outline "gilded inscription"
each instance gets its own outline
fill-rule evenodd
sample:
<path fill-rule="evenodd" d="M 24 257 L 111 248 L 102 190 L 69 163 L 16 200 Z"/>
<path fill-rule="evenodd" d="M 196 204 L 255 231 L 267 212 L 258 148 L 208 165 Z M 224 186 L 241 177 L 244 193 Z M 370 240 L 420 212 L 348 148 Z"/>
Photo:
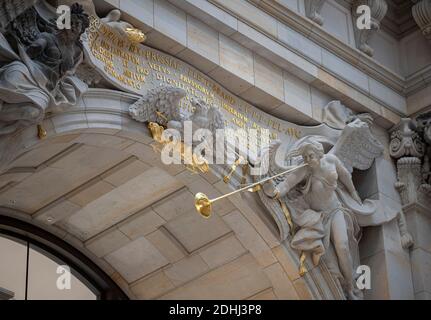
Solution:
<path fill-rule="evenodd" d="M 142 93 L 155 85 L 166 84 L 184 89 L 187 93 L 187 97 L 182 100 L 180 107 L 191 112 L 193 108 L 190 103 L 193 98 L 203 99 L 206 103 L 220 108 L 225 115 L 228 127 L 245 129 L 250 128 L 259 130 L 270 129 L 271 139 L 276 139 L 283 135 L 296 140 L 302 135 L 297 126 L 285 122 L 268 115 L 231 94 L 219 85 L 195 69 L 177 59 L 140 44 L 131 42 L 127 39 L 121 37 L 113 30 L 104 24 L 100 24 L 99 28 L 91 28 L 88 32 L 88 42 L 84 44 L 92 59 L 97 61 L 96 66 L 100 67 L 106 74 L 128 90 L 137 93 Z"/>

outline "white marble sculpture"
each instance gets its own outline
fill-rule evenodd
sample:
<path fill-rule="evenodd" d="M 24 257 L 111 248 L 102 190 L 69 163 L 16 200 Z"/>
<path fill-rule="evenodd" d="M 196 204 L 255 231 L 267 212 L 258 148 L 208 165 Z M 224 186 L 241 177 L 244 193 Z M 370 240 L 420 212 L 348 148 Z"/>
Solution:
<path fill-rule="evenodd" d="M 356 288 L 354 275 L 359 262 L 358 244 L 361 238 L 361 226 L 378 225 L 398 217 L 399 212 L 385 212 L 376 200 L 361 200 L 352 181 L 351 172 L 353 168 L 364 170 L 369 168 L 375 159 L 381 155 L 383 148 L 371 133 L 368 123 L 360 119 L 370 119 L 364 116 L 354 118 L 345 126 L 337 143 L 333 145 L 321 136 L 307 136 L 301 139 L 287 152 L 282 147 L 280 142 L 274 143 L 262 157 L 269 166 L 268 176 L 283 171 L 288 167 L 306 162 L 307 166 L 263 186 L 264 193 L 270 200 L 263 201 L 270 210 L 279 210 L 280 205 L 286 205 L 291 215 L 291 234 L 288 238 L 291 247 L 301 252 L 309 253 L 315 266 L 323 259 L 333 275 L 339 279 L 348 299 L 359 299 L 362 293 Z"/>

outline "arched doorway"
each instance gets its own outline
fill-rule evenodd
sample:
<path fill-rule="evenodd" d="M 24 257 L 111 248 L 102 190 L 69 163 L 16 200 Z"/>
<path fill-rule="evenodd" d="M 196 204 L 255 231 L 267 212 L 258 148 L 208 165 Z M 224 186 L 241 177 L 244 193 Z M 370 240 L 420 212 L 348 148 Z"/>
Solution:
<path fill-rule="evenodd" d="M 127 299 L 127 297 L 115 283 L 96 265 L 78 250 L 58 237 L 30 223 L 11 217 L 0 214 L 0 250 L 2 254 L 2 261 L 0 265 L 0 283 L 2 299 L 29 300 L 66 300 Z"/>

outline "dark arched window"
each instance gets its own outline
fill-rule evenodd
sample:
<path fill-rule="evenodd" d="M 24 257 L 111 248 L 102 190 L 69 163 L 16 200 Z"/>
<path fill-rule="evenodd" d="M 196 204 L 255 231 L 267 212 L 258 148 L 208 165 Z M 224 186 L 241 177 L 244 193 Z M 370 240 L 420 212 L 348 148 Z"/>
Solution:
<path fill-rule="evenodd" d="M 27 300 L 52 300 L 57 299 L 70 300 L 81 299 L 85 300 L 106 299 L 127 299 L 127 297 L 111 278 L 107 275 L 95 264 L 78 250 L 54 235 L 29 223 L 10 217 L 0 215 L 0 300 L 8 299 Z"/>

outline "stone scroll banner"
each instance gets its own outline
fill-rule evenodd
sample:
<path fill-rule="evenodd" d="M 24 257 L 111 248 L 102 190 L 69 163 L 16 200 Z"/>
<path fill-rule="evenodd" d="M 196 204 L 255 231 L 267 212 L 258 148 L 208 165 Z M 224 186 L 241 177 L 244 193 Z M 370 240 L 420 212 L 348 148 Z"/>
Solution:
<path fill-rule="evenodd" d="M 326 135 L 333 136 L 334 132 L 325 125 L 310 127 L 301 126 L 279 119 L 264 112 L 231 93 L 209 77 L 183 61 L 157 50 L 138 43 L 130 42 L 126 37 L 122 36 L 114 29 L 100 22 L 98 27 L 88 29 L 82 40 L 87 59 L 99 72 L 110 83 L 121 90 L 140 95 L 144 95 L 150 89 L 163 85 L 178 87 L 184 89 L 188 94 L 180 103 L 185 113 L 192 112 L 191 99 L 196 98 L 203 99 L 207 104 L 215 106 L 221 110 L 226 120 L 226 128 L 243 129 L 253 128 L 259 130 L 263 128 L 270 130 L 270 140 L 280 139 L 287 146 L 292 144 L 298 139 L 307 135 Z"/>

